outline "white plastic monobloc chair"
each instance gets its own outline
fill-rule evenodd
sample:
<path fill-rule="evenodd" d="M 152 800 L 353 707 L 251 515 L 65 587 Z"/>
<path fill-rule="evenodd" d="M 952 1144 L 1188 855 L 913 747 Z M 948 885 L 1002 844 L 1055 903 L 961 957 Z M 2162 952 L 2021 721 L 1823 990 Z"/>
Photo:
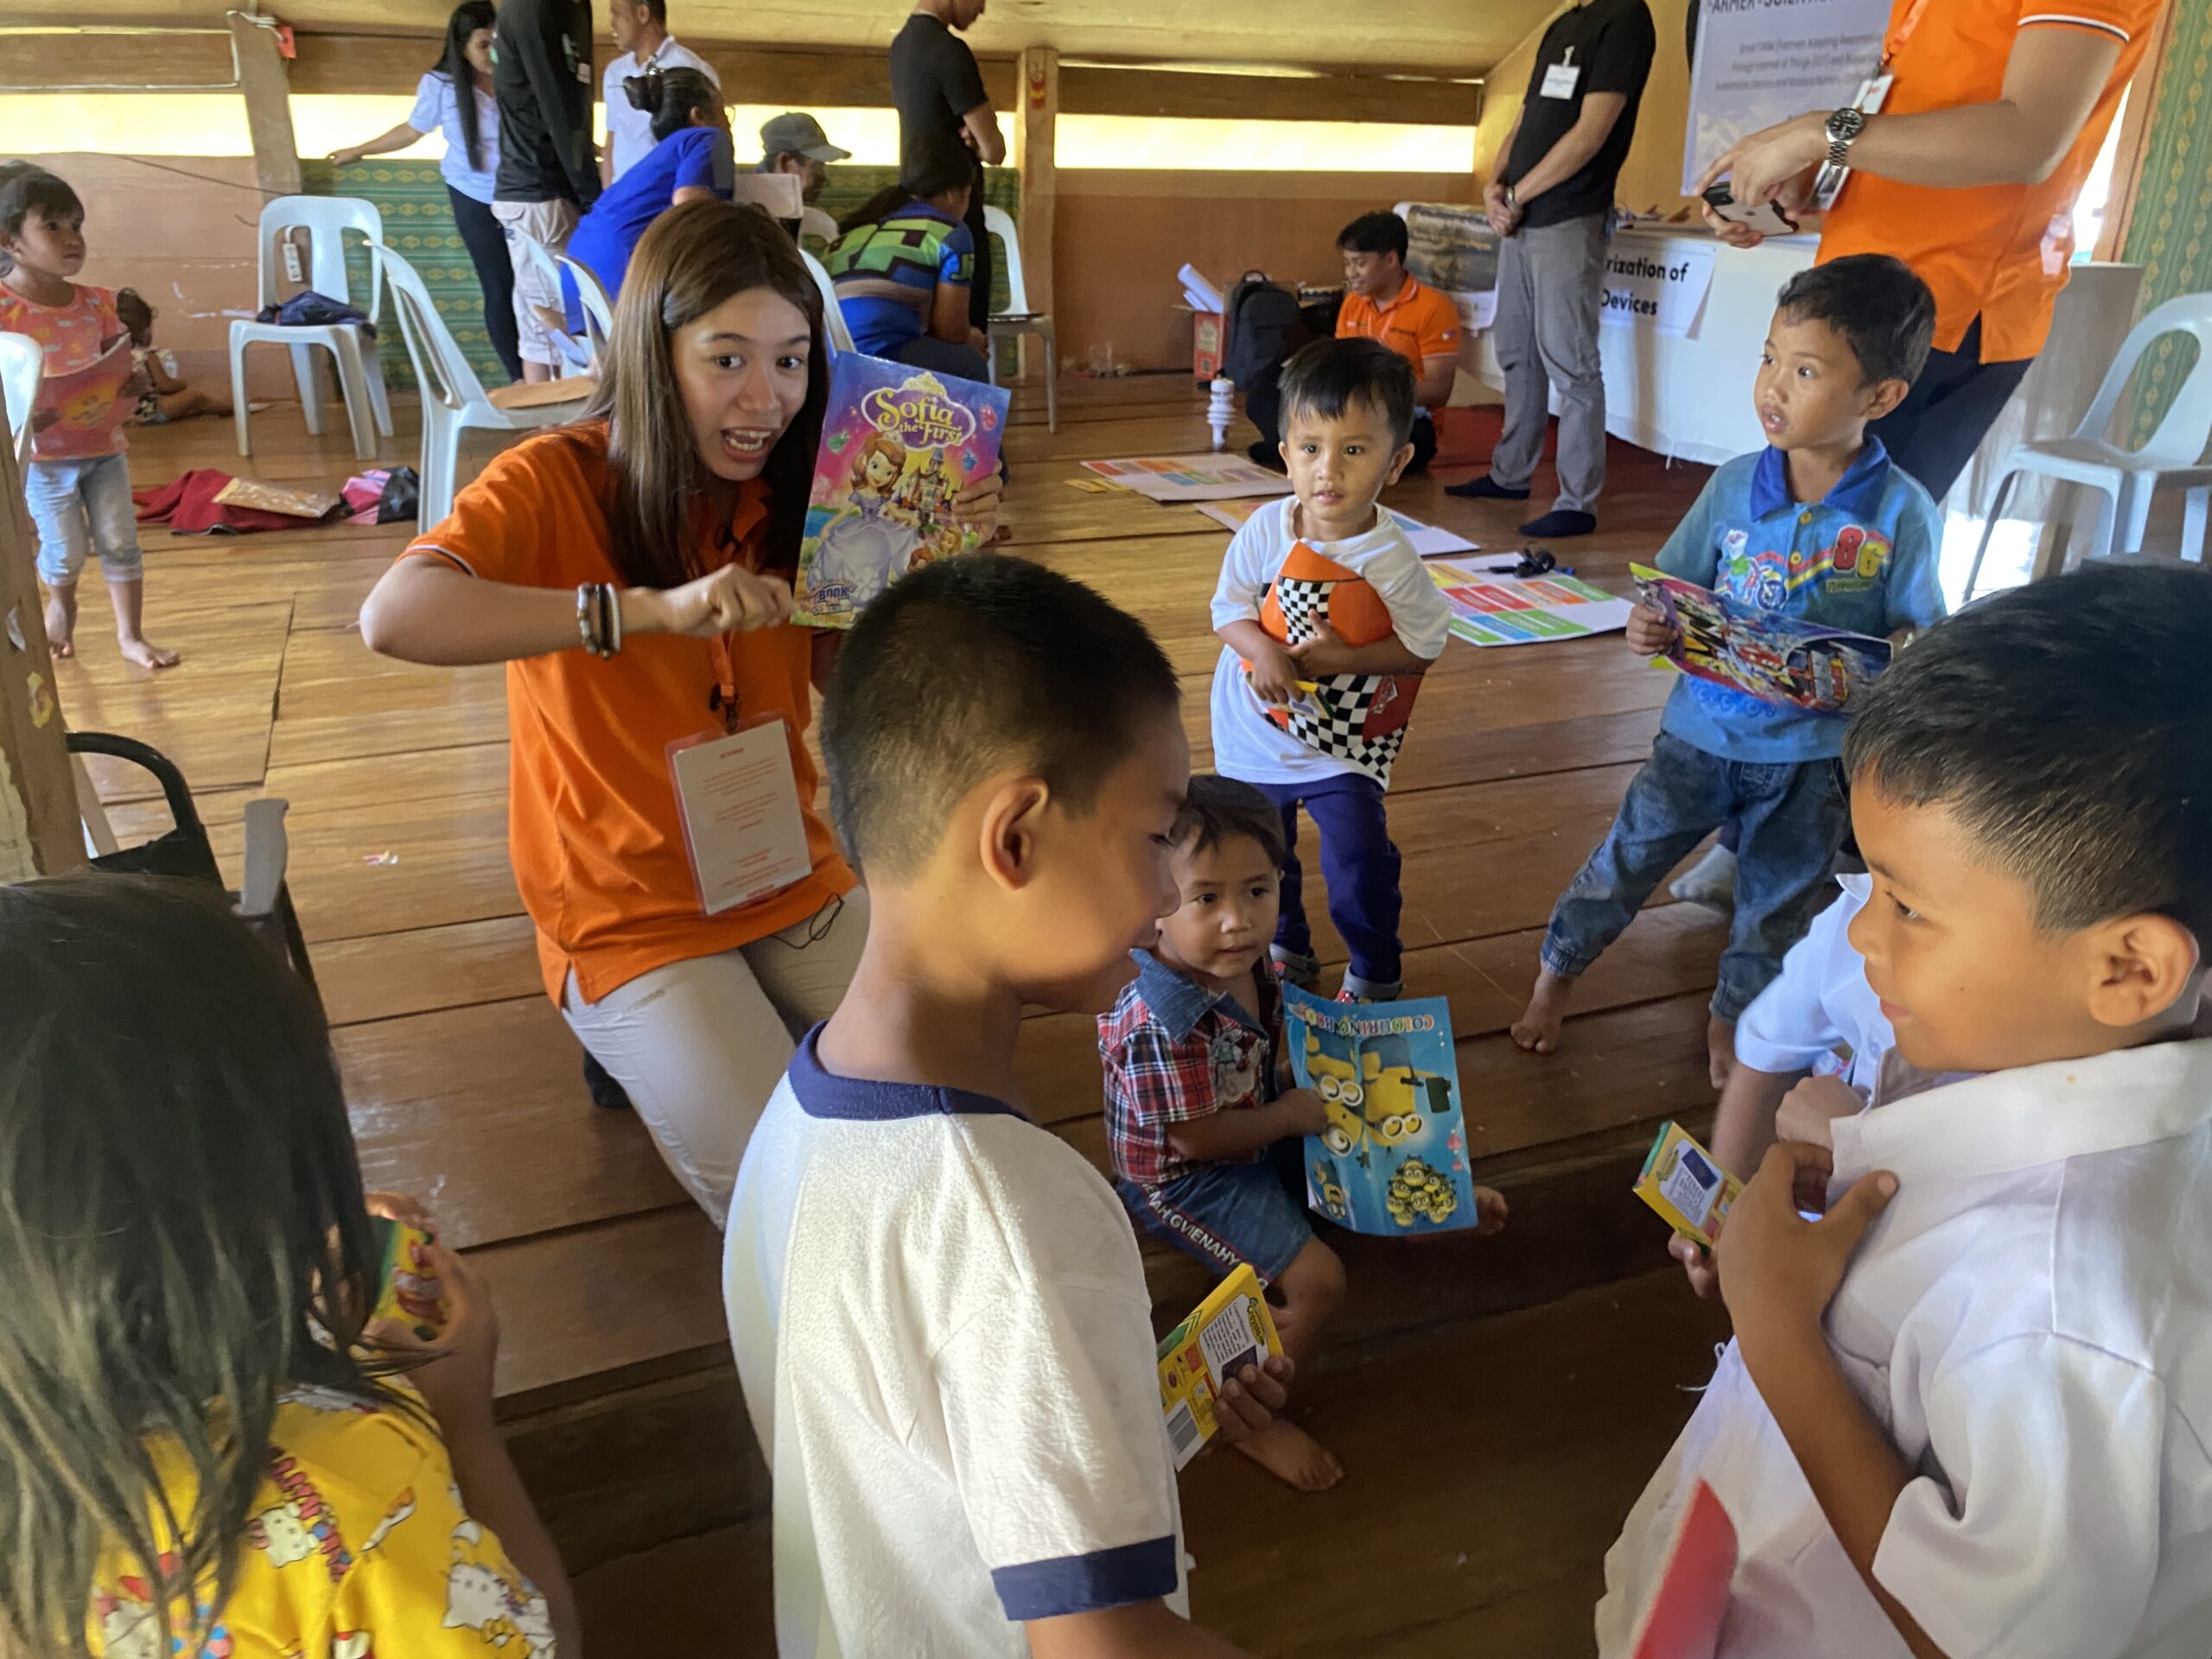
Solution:
<path fill-rule="evenodd" d="M 2207 539 L 2208 502 L 2212 502 L 2212 467 L 2203 461 L 2208 441 L 2212 439 L 2212 291 L 2177 296 L 2145 315 L 2126 336 L 2081 423 L 2071 436 L 2024 443 L 2012 451 L 1992 501 L 1966 585 L 1966 596 L 1971 598 L 1993 531 L 2018 475 L 2029 473 L 2095 489 L 2101 496 L 2096 531 L 2085 553 L 2069 552 L 2069 564 L 2083 556 L 2140 553 L 2152 496 L 2160 487 L 2185 490 L 2182 556 L 2202 563 Z M 2104 440 L 2116 407 L 2140 360 L 2155 340 L 2173 331 L 2192 334 L 2198 348 L 2195 363 L 2149 440 L 2139 449 L 2127 450 Z"/>
<path fill-rule="evenodd" d="M 506 232 L 522 246 L 524 255 L 552 293 L 562 293 L 561 271 L 567 256 L 556 253 L 544 244 L 511 226 Z M 553 339 L 564 360 L 556 366 L 560 378 L 588 374 L 594 372 L 595 361 L 588 338 L 579 338 L 568 334 L 564 326 L 553 331 Z"/>
<path fill-rule="evenodd" d="M 591 371 L 595 374 L 607 349 L 613 326 L 612 302 L 599 278 L 588 268 L 564 253 L 555 256 L 558 267 L 575 283 L 585 322 L 584 341 Z"/>
<path fill-rule="evenodd" d="M 834 242 L 840 233 L 836 219 L 820 207 L 803 206 L 800 217 L 801 237 L 817 238 L 827 244 Z"/>
<path fill-rule="evenodd" d="M 43 371 L 43 350 L 38 341 L 26 335 L 0 332 L 0 412 L 4 412 L 6 427 L 19 471 L 28 463 L 31 436 L 31 418 Z"/>
<path fill-rule="evenodd" d="M 822 297 L 825 331 L 834 353 L 854 353 L 856 348 L 838 302 L 833 280 L 820 260 L 802 248 L 800 254 Z"/>
<path fill-rule="evenodd" d="M 393 435 L 389 399 L 375 346 L 355 324 L 294 326 L 233 320 L 230 337 L 230 363 L 239 454 L 251 455 L 250 410 L 245 376 L 245 348 L 252 344 L 276 343 L 289 346 L 308 429 L 316 435 L 323 430 L 321 398 L 314 353 L 317 347 L 328 351 L 335 362 L 358 456 L 369 459 L 377 454 L 377 438 Z M 353 198 L 285 196 L 267 202 L 260 217 L 257 309 L 278 303 L 283 241 L 294 232 L 304 232 L 308 239 L 308 287 L 332 299 L 353 303 L 346 279 L 343 232 L 363 232 L 373 248 L 382 241 L 382 218 L 373 204 Z M 370 297 L 365 310 L 372 321 L 379 314 L 383 278 L 372 260 Z"/>
<path fill-rule="evenodd" d="M 1030 310 L 1015 221 L 1002 209 L 987 204 L 982 210 L 987 233 L 996 237 L 1003 248 L 1009 293 L 1009 309 L 989 316 L 988 332 L 990 378 L 996 383 L 1000 340 L 1030 334 L 1040 335 L 1045 359 L 1049 431 L 1057 433 L 1057 385 L 1058 366 L 1054 326 L 1052 318 Z"/>
<path fill-rule="evenodd" d="M 420 463 L 420 524 L 426 528 L 448 514 L 456 489 L 455 479 L 462 434 L 471 429 L 517 432 L 563 423 L 576 413 L 575 402 L 505 410 L 492 404 L 480 379 L 439 315 L 421 277 L 399 253 L 379 245 L 372 250 L 390 288 L 408 353 L 422 390 L 423 435 Z"/>

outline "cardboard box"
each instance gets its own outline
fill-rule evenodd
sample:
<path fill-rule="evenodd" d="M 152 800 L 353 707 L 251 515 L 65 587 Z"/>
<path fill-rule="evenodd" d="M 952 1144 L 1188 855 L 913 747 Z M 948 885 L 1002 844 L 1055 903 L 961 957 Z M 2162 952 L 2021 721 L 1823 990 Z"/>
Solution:
<path fill-rule="evenodd" d="M 1225 317 L 1221 312 L 1193 312 L 1193 374 L 1198 380 L 1208 383 L 1219 374 L 1226 348 Z"/>

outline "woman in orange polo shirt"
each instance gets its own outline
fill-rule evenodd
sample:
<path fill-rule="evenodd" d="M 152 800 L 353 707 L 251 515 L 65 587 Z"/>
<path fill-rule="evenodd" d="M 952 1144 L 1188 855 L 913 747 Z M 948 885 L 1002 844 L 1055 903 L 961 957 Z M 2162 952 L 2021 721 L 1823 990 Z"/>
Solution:
<path fill-rule="evenodd" d="M 508 664 L 511 855 L 524 906 L 535 924 L 545 988 L 587 1049 L 626 1090 L 675 1174 L 719 1225 L 750 1130 L 806 1027 L 829 1015 L 849 983 L 866 929 L 866 899 L 814 805 L 817 778 L 804 743 L 810 700 L 842 638 L 792 626 L 791 589 L 827 388 L 819 296 L 787 235 L 755 209 L 704 200 L 671 209 L 639 241 L 619 299 L 600 391 L 578 424 L 536 435 L 498 456 L 381 579 L 361 613 L 372 650 L 425 664 Z M 673 750 L 780 721 L 810 869 L 762 896 L 708 912 L 674 779 Z M 1001 486 L 996 477 L 969 487 L 957 508 L 989 535 Z"/>

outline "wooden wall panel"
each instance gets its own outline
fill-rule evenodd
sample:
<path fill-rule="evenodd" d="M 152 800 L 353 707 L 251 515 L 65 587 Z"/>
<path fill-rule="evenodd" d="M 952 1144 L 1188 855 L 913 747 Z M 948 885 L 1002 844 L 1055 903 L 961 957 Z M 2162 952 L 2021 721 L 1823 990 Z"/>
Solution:
<path fill-rule="evenodd" d="M 1202 73 L 1079 65 L 1062 68 L 1061 108 L 1065 112 L 1164 117 L 1378 122 L 1445 125 L 1475 125 L 1481 105 L 1480 82 L 1388 79 L 1374 76 L 1300 77 Z"/>
<path fill-rule="evenodd" d="M 1340 282 L 1342 267 L 1333 243 L 1338 230 L 1357 214 L 1403 200 L 1471 200 L 1475 181 L 1466 174 L 1294 175 L 1064 170 L 1058 174 L 1055 320 L 1061 357 L 1084 365 L 1093 346 L 1111 343 L 1116 361 L 1133 370 L 1187 367 L 1192 357 L 1192 317 L 1177 308 L 1176 270 L 1187 260 L 1225 286 L 1254 267 L 1283 281 Z"/>
<path fill-rule="evenodd" d="M 0 92 L 28 91 L 202 89 L 223 88 L 237 83 L 231 37 L 219 14 L 212 14 L 213 27 L 172 32 L 59 32 L 0 35 Z"/>

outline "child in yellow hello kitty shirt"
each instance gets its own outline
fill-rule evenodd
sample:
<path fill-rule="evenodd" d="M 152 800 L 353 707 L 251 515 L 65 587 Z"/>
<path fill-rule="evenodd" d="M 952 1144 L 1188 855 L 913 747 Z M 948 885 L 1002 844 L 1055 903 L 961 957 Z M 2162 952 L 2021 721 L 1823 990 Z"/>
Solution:
<path fill-rule="evenodd" d="M 563 1566 L 511 1463 L 492 1409 L 497 1322 L 480 1279 L 435 1239 L 423 1249 L 446 1319 L 429 1347 L 395 1322 L 370 1323 L 384 1266 L 372 1213 L 428 1229 L 429 1218 L 405 1198 L 364 1194 L 326 1026 L 306 988 L 229 914 L 219 890 L 149 878 L 98 874 L 0 887 L 0 1051 L 12 1058 L 0 1105 L 0 1272 L 9 1299 L 0 1332 L 0 1652 L 82 1659 L 575 1659 L 575 1616 Z"/>

